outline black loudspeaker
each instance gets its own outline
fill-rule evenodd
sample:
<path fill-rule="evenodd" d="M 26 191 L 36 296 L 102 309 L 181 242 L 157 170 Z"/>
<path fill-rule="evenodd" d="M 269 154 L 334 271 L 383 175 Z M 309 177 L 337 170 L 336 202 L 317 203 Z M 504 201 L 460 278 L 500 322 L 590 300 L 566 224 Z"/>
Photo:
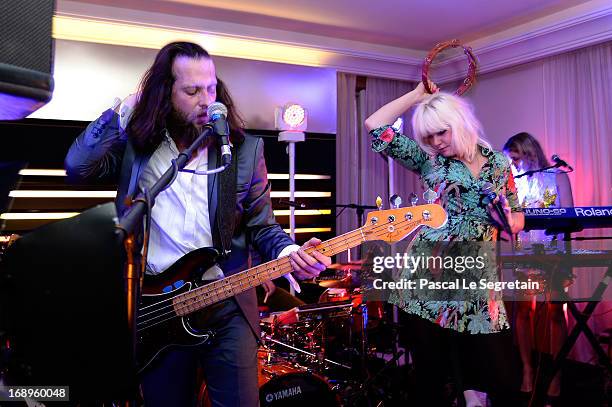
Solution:
<path fill-rule="evenodd" d="M 41 107 L 51 99 L 53 88 L 53 56 L 52 21 L 55 5 L 55 0 L 0 0 L 0 120 L 11 120 L 23 118 Z"/>
<path fill-rule="evenodd" d="M 131 400 L 136 398 L 138 388 L 134 358 L 134 342 L 129 329 L 124 268 L 126 256 L 122 241 L 117 234 L 116 219 L 117 215 L 114 203 L 107 203 L 90 209 L 74 217 L 43 226 L 22 236 L 7 248 L 0 262 L 0 369 L 0 373 L 6 372 L 6 385 L 57 386 L 69 386 L 71 405 L 87 401 L 104 400 Z"/>

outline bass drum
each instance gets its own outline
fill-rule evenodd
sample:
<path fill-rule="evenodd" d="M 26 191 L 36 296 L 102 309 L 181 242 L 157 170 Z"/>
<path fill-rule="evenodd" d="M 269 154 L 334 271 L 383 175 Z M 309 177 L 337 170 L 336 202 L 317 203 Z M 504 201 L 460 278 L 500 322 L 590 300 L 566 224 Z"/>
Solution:
<path fill-rule="evenodd" d="M 304 372 L 293 372 L 276 376 L 260 387 L 259 394 L 261 407 L 299 406 L 336 407 L 341 405 L 326 381 L 310 373 Z"/>
<path fill-rule="evenodd" d="M 325 380 L 291 364 L 279 358 L 275 358 L 272 353 L 261 348 L 258 352 L 258 378 L 260 406 L 296 406 L 339 407 L 340 403 Z M 200 372 L 198 380 L 200 384 L 197 403 L 197 407 L 211 407 L 212 404 L 208 395 L 207 387 Z"/>
<path fill-rule="evenodd" d="M 316 405 L 318 407 L 339 406 L 335 396 L 325 380 L 306 371 L 304 367 L 293 364 L 282 358 L 275 356 L 275 353 L 267 349 L 262 348 L 258 351 L 259 369 L 259 390 L 260 406 L 264 407 L 287 406 L 306 406 L 311 407 Z"/>

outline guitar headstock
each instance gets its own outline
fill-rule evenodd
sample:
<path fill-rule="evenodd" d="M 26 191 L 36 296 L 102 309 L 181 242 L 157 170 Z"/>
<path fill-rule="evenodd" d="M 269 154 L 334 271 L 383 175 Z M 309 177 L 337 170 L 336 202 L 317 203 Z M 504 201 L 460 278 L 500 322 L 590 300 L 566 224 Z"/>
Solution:
<path fill-rule="evenodd" d="M 400 241 L 419 227 L 423 225 L 437 229 L 444 226 L 447 221 L 447 215 L 444 209 L 438 204 L 427 204 L 423 205 L 375 211 L 369 212 L 365 223 L 362 228 L 365 240 L 373 241 L 378 240 L 385 241 L 390 243 Z"/>

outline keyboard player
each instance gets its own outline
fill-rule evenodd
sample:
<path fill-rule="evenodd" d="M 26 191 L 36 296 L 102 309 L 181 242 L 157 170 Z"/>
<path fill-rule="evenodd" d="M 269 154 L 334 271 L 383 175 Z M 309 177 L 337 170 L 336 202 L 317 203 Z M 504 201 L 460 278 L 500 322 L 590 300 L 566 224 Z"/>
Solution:
<path fill-rule="evenodd" d="M 516 301 L 516 321 L 515 332 L 523 367 L 522 372 L 521 391 L 528 400 L 534 389 L 535 371 L 532 359 L 532 352 L 534 348 L 534 338 L 532 326 L 534 312 L 542 313 L 545 318 L 546 331 L 550 333 L 549 343 L 544 348 L 554 355 L 558 353 L 567 336 L 567 325 L 562 304 L 549 301 L 543 304 L 536 304 L 533 297 L 527 297 L 522 301 Z M 517 178 L 515 180 L 520 203 L 525 208 L 552 208 L 573 206 L 572 191 L 568 175 L 554 168 L 548 170 Z M 515 176 L 530 171 L 551 167 L 537 139 L 528 133 L 523 132 L 512 136 L 505 144 L 503 150 L 512 162 L 512 169 Z M 546 235 L 544 230 L 535 229 L 518 233 L 517 240 L 524 249 L 537 247 L 554 248 L 561 236 L 553 235 Z M 555 376 L 547 390 L 547 405 L 552 405 L 560 395 L 560 373 Z M 539 270 L 524 270 L 528 275 L 537 274 Z M 571 280 L 571 270 L 567 277 Z"/>

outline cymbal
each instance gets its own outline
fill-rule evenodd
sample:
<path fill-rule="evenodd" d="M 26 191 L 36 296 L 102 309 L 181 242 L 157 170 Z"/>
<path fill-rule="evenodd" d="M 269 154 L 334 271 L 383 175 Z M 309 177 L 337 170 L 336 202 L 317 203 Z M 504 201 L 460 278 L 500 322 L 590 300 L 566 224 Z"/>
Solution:
<path fill-rule="evenodd" d="M 335 270 L 348 271 L 357 270 L 361 270 L 362 263 L 351 262 L 349 263 L 339 263 L 331 264 L 331 265 L 326 268 L 328 269 Z"/>
<path fill-rule="evenodd" d="M 361 280 L 359 274 L 361 268 L 344 268 L 340 269 L 328 269 L 320 274 L 315 280 L 315 283 L 324 288 L 345 288 L 349 289 L 359 287 Z"/>

